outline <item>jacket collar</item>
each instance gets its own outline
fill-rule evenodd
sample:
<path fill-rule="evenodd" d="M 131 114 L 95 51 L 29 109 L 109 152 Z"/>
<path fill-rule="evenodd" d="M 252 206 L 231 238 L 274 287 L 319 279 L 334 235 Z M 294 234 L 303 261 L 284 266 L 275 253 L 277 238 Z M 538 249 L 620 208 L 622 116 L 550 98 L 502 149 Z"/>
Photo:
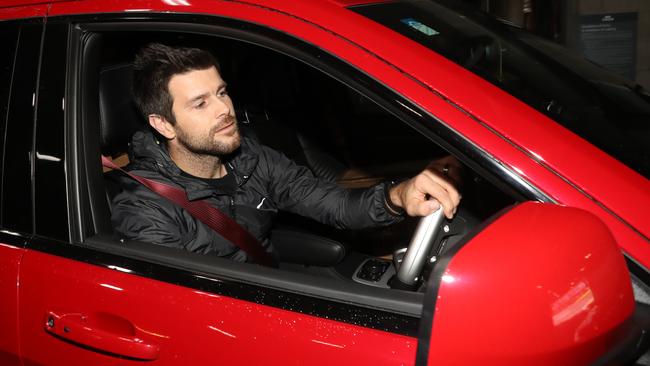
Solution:
<path fill-rule="evenodd" d="M 148 129 L 136 132 L 132 138 L 129 149 L 130 170 L 142 170 L 155 171 L 183 188 L 189 201 L 206 198 L 216 194 L 224 194 L 215 191 L 213 187 L 203 181 L 182 175 L 181 171 L 171 158 L 165 144 L 159 141 L 152 131 Z M 224 157 L 223 162 L 229 165 L 231 171 L 235 176 L 238 187 L 242 187 L 254 172 L 259 159 L 253 146 L 254 142 L 242 133 L 242 139 L 241 146 L 234 152 L 228 156 Z"/>

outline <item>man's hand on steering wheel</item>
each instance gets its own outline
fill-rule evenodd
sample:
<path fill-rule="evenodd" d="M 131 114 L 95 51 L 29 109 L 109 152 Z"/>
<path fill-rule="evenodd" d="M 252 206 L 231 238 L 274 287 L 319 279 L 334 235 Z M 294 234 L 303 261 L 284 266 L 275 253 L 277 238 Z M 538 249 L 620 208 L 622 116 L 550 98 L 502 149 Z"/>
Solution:
<path fill-rule="evenodd" d="M 431 168 L 427 168 L 416 176 L 408 180 L 402 182 L 392 188 L 389 193 L 390 199 L 394 205 L 405 210 L 409 216 L 426 216 L 436 211 L 442 203 L 442 206 L 446 217 L 450 219 L 455 215 L 461 196 L 453 185 Z"/>

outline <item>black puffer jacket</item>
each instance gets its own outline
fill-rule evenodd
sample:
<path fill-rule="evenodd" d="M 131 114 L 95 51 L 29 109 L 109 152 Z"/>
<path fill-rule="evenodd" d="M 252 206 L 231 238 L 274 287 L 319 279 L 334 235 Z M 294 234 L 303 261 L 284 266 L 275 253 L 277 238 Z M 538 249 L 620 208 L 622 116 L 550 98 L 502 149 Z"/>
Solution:
<path fill-rule="evenodd" d="M 243 136 L 241 147 L 226 160 L 237 181 L 237 190 L 233 196 L 218 191 L 203 181 L 182 175 L 180 170 L 173 162 L 163 144 L 159 144 L 151 132 L 141 131 L 133 135 L 129 157 L 131 162 L 127 169 L 139 176 L 182 187 L 186 191 L 188 200 L 206 200 L 234 219 L 260 241 L 269 252 L 273 251 L 268 235 L 272 225 L 272 219 L 278 210 L 286 210 L 340 228 L 357 229 L 394 223 L 400 219 L 386 212 L 384 204 L 384 185 L 379 185 L 365 190 L 346 190 L 332 183 L 319 180 L 306 168 L 297 165 L 281 153 L 259 144 L 256 140 Z M 120 176 L 119 182 L 123 190 L 113 198 L 112 221 L 115 231 L 125 239 L 149 242 L 199 253 L 228 257 L 238 261 L 247 261 L 247 255 L 183 209 L 126 176 Z"/>

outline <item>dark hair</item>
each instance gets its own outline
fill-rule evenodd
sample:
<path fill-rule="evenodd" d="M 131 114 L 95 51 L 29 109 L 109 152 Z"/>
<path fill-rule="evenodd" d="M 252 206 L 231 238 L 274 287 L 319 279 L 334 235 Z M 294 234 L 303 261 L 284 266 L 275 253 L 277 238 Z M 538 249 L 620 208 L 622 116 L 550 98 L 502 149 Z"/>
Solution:
<path fill-rule="evenodd" d="M 174 75 L 188 72 L 194 70 L 204 70 L 214 66 L 219 72 L 220 68 L 215 57 L 209 52 L 201 49 L 181 47 L 172 47 L 157 43 L 151 43 L 140 49 L 136 55 L 134 62 L 134 68 L 133 91 L 136 104 L 146 119 L 150 114 L 156 114 L 164 117 L 172 123 L 176 123 L 172 110 L 173 101 L 168 88 L 169 81 Z"/>

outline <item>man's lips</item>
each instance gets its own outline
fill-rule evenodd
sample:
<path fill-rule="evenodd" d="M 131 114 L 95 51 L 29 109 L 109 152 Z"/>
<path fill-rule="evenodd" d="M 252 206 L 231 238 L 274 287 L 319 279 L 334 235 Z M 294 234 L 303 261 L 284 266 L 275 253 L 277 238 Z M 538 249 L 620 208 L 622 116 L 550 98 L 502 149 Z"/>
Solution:
<path fill-rule="evenodd" d="M 216 129 L 214 132 L 216 134 L 227 132 L 236 124 L 236 120 L 234 118 L 230 117 L 228 117 L 225 122 L 225 125 Z"/>

